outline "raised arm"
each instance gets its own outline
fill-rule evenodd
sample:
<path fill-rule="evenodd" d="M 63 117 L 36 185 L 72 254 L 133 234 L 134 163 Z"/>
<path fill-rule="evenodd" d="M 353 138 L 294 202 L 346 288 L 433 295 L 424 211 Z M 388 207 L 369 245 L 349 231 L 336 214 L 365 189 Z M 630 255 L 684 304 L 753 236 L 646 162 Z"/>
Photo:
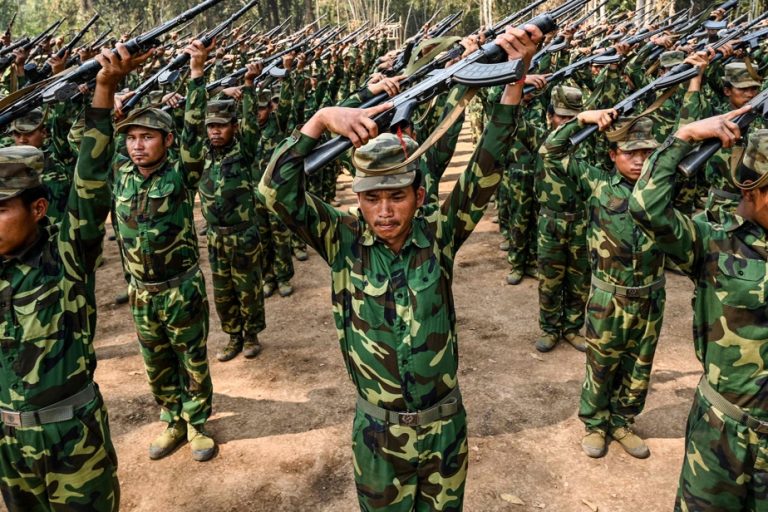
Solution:
<path fill-rule="evenodd" d="M 180 154 L 185 170 L 184 177 L 186 186 L 191 189 L 197 189 L 205 163 L 205 150 L 204 142 L 206 137 L 205 122 L 205 112 L 207 97 L 204 75 L 204 68 L 209 52 L 213 47 L 213 42 L 207 49 L 200 40 L 195 40 L 183 50 L 190 55 L 190 76 L 187 86 L 187 98 L 184 117 L 184 126 L 181 137 L 180 146 Z"/>

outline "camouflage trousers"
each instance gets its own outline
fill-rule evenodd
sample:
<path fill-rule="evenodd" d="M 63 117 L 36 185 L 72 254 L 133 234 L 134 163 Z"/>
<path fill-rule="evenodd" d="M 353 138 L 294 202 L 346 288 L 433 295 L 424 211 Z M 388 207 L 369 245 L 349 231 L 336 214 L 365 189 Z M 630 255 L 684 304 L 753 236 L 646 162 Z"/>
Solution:
<path fill-rule="evenodd" d="M 181 418 L 193 425 L 204 424 L 210 415 L 213 390 L 207 359 L 207 338 L 209 326 L 209 309 L 202 272 L 198 270 L 194 276 L 183 280 L 179 285 L 163 291 L 153 292 L 137 288 L 133 283 L 129 285 L 129 301 L 152 394 L 158 404 L 162 407 L 160 419 L 168 423 L 177 421 Z"/>
<path fill-rule="evenodd" d="M 501 182 L 508 181 L 508 186 L 504 192 L 506 197 L 499 209 L 500 226 L 503 212 L 505 220 L 507 236 L 509 243 L 507 259 L 513 270 L 524 271 L 526 267 L 537 267 L 537 218 L 538 204 L 534 191 L 534 169 L 520 168 L 509 168 Z M 502 196 L 500 191 L 500 201 Z"/>
<path fill-rule="evenodd" d="M 538 235 L 537 248 L 538 264 L 539 324 L 543 332 L 559 336 L 568 332 L 579 331 L 584 324 L 584 310 L 589 287 L 590 272 L 586 236 L 587 223 L 585 219 L 570 220 L 542 208 L 538 218 Z"/>
<path fill-rule="evenodd" d="M 587 306 L 586 340 L 587 344 L 586 372 L 580 399 L 579 416 L 588 430 L 602 430 L 608 433 L 614 429 L 632 424 L 636 416 L 642 412 L 647 395 L 653 360 L 662 323 L 665 300 L 665 289 L 653 291 L 648 298 L 628 298 L 597 289 L 593 285 Z"/>
<path fill-rule="evenodd" d="M 107 413 L 100 394 L 93 401 L 75 410 L 75 417 L 70 420 L 31 427 L 4 427 L 0 436 L 0 487 L 8 512 L 92 511 L 101 512 L 111 512 L 119 510 L 120 490 L 117 475 L 117 457 L 110 436 Z"/>
<path fill-rule="evenodd" d="M 57 179 L 53 177 L 42 176 L 43 182 L 49 190 L 49 202 L 47 214 L 52 223 L 59 223 L 62 219 L 67 206 L 68 199 L 72 183 L 67 179 Z"/>
<path fill-rule="evenodd" d="M 468 462 L 466 415 L 463 409 L 454 416 L 419 427 L 388 424 L 374 419 L 357 409 L 353 425 L 353 447 L 355 480 L 360 508 L 363 512 L 382 511 L 392 512 L 429 511 L 458 512 L 462 510 L 464 491 Z"/>
<path fill-rule="evenodd" d="M 241 232 L 224 235 L 218 233 L 215 228 L 209 227 L 207 236 L 209 258 L 212 274 L 215 307 L 224 332 L 228 334 L 257 334 L 266 328 L 261 269 L 261 245 L 257 226 L 253 225 Z"/>
<path fill-rule="evenodd" d="M 294 270 L 292 258 L 291 233 L 285 225 L 273 214 L 266 209 L 261 203 L 257 203 L 256 209 L 259 232 L 262 245 L 262 275 L 264 283 L 289 282 L 294 275 Z"/>
<path fill-rule="evenodd" d="M 674 511 L 690 512 L 741 511 L 768 511 L 768 479 L 765 474 L 768 467 L 768 440 L 765 436 L 730 418 L 713 408 L 698 390 L 687 421 L 686 436 L 686 454 L 682 467 Z"/>

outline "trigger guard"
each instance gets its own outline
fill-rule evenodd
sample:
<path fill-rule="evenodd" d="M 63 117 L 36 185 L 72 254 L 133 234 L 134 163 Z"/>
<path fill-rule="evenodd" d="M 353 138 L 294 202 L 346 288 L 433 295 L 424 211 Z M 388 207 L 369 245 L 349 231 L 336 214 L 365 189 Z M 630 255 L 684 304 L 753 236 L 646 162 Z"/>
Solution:
<path fill-rule="evenodd" d="M 517 60 L 504 62 L 495 64 L 488 64 L 474 63 L 465 67 L 453 75 L 453 81 L 460 84 L 472 87 L 484 87 L 508 84 L 517 81 L 524 76 L 525 72 L 522 60 L 518 59 Z"/>

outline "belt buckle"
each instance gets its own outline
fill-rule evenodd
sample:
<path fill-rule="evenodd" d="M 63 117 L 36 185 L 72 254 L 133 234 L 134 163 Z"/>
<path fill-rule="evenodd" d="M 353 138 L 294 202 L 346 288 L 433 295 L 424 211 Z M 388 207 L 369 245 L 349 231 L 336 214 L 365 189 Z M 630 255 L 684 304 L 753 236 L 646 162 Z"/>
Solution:
<path fill-rule="evenodd" d="M 0 414 L 0 418 L 5 425 L 9 427 L 21 427 L 22 422 L 21 419 L 21 412 L 3 410 Z"/>
<path fill-rule="evenodd" d="M 417 423 L 418 413 L 414 412 L 407 412 L 405 413 L 398 413 L 398 418 L 401 425 L 409 426 L 413 425 Z"/>
<path fill-rule="evenodd" d="M 639 295 L 640 290 L 637 288 L 632 288 L 627 288 L 626 292 L 626 296 L 629 297 L 633 298 L 634 297 L 638 297 Z"/>

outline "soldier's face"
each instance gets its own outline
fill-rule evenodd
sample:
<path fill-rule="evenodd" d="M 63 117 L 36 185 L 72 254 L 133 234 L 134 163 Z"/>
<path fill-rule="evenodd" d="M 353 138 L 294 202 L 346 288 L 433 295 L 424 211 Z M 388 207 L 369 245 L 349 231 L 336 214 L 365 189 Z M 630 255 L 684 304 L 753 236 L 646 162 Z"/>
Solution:
<path fill-rule="evenodd" d="M 126 148 L 129 156 L 134 164 L 140 167 L 146 168 L 154 166 L 164 158 L 167 150 L 173 142 L 173 136 L 171 133 L 165 134 L 162 131 L 138 126 L 133 126 L 127 131 L 126 138 Z"/>
<path fill-rule="evenodd" d="M 630 151 L 623 151 L 619 149 L 610 150 L 609 155 L 619 173 L 631 182 L 636 182 L 639 178 L 645 161 L 653 151 L 652 149 L 641 149 Z"/>
<path fill-rule="evenodd" d="M 46 214 L 48 203 L 45 199 L 37 199 L 27 206 L 19 196 L 0 201 L 0 256 L 4 257 L 16 254 L 33 242 L 37 234 L 37 222 Z"/>
<path fill-rule="evenodd" d="M 206 127 L 209 140 L 212 147 L 217 148 L 224 147 L 230 144 L 234 138 L 237 130 L 237 125 L 234 123 L 209 123 Z"/>
<path fill-rule="evenodd" d="M 757 95 L 759 90 L 759 87 L 746 87 L 742 88 L 734 87 L 723 87 L 724 94 L 729 98 L 731 106 L 734 110 L 740 108 Z"/>
<path fill-rule="evenodd" d="M 45 127 L 40 127 L 32 131 L 25 133 L 14 131 L 12 135 L 15 145 L 26 145 L 33 146 L 39 149 L 41 149 L 45 140 L 46 132 Z"/>
<path fill-rule="evenodd" d="M 259 124 L 264 124 L 267 120 L 270 113 L 270 107 L 266 106 L 268 107 L 258 107 L 257 116 L 258 114 L 258 120 Z"/>
<path fill-rule="evenodd" d="M 413 218 L 418 207 L 422 205 L 425 197 L 425 189 L 421 187 L 415 191 L 412 186 L 402 188 L 370 191 L 357 193 L 359 206 L 365 220 L 371 228 L 376 236 L 395 251 L 399 251 L 409 235 Z"/>

